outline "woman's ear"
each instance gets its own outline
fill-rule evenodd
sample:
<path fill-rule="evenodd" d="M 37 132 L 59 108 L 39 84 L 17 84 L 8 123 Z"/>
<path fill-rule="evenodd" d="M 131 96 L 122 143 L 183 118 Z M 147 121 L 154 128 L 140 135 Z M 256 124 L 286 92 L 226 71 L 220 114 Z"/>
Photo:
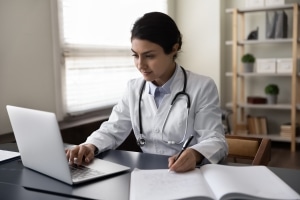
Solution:
<path fill-rule="evenodd" d="M 172 52 L 178 53 L 177 52 L 179 48 L 179 44 L 177 43 L 173 45 Z"/>
<path fill-rule="evenodd" d="M 179 47 L 179 45 L 177 42 L 175 45 L 174 43 L 171 54 L 173 55 L 173 59 L 175 60 L 176 59 Z"/>

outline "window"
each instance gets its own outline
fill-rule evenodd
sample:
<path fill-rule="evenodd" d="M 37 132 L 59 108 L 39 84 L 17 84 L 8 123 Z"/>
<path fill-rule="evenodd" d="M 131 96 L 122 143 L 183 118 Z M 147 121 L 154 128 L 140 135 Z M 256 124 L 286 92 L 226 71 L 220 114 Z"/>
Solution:
<path fill-rule="evenodd" d="M 135 68 L 131 54 L 130 47 L 130 31 L 135 20 L 147 12 L 154 11 L 167 12 L 167 0 L 59 0 L 59 6 L 60 10 L 59 15 L 61 31 L 61 43 L 63 51 L 64 68 L 63 72 L 64 103 L 67 114 L 74 115 L 112 106 L 120 99 L 123 94 L 126 84 L 129 79 L 139 77 L 140 73 Z"/>

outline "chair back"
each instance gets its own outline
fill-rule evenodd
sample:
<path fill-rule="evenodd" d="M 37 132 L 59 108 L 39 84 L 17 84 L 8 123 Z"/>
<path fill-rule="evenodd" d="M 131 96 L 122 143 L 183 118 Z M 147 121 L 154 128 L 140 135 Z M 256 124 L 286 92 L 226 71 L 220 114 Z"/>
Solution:
<path fill-rule="evenodd" d="M 267 166 L 271 158 L 271 143 L 270 139 L 266 138 L 251 137 L 241 136 L 229 135 L 225 135 L 228 144 L 229 150 L 227 158 L 227 162 L 232 161 L 238 163 L 244 163 L 254 165 L 263 165 Z"/>

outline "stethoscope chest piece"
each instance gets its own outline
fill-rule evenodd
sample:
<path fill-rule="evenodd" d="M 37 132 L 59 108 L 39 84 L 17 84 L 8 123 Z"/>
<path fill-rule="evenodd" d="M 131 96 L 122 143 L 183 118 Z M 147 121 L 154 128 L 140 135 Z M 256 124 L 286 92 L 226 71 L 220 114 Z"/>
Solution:
<path fill-rule="evenodd" d="M 146 143 L 145 139 L 143 138 L 139 138 L 137 141 L 138 146 L 140 146 L 140 147 L 145 145 Z"/>

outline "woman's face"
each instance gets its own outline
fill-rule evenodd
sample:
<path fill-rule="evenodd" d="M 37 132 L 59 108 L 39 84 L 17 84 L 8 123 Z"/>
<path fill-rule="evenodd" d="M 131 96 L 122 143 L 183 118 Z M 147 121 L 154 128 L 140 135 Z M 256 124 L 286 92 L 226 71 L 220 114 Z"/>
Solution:
<path fill-rule="evenodd" d="M 168 81 L 173 74 L 175 70 L 175 66 L 174 56 L 177 52 L 178 45 L 174 45 L 173 51 L 169 54 L 165 54 L 165 53 L 162 47 L 155 43 L 153 43 L 147 40 L 136 39 L 132 39 L 131 43 L 133 44 L 131 49 L 133 53 L 134 61 L 136 67 L 141 73 L 146 81 L 152 81 L 156 86 L 161 86 Z"/>

